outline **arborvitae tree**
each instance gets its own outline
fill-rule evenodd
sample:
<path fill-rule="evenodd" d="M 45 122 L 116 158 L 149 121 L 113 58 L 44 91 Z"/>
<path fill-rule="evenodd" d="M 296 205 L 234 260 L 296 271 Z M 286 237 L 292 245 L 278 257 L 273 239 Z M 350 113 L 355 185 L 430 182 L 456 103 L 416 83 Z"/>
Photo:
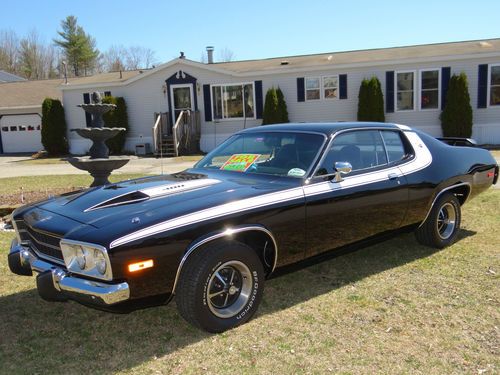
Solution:
<path fill-rule="evenodd" d="M 459 75 L 453 75 L 450 79 L 446 99 L 446 104 L 440 116 L 443 134 L 446 137 L 464 137 L 468 138 L 472 136 L 473 115 L 468 88 L 467 76 L 464 72 Z"/>
<path fill-rule="evenodd" d="M 361 84 L 358 97 L 358 110 L 357 117 L 358 121 L 368 121 L 385 122 L 383 95 L 380 82 L 377 77 L 373 77 L 370 79 L 364 79 Z"/>
<path fill-rule="evenodd" d="M 279 86 L 276 90 L 277 98 L 278 101 L 277 106 L 277 115 L 278 123 L 288 123 L 289 121 L 288 113 L 287 108 L 286 102 L 284 98 L 284 96 Z"/>
<path fill-rule="evenodd" d="M 272 86 L 266 93 L 264 108 L 263 113 L 263 120 L 262 125 L 279 123 L 278 112 L 278 98 L 276 89 Z"/>
<path fill-rule="evenodd" d="M 63 106 L 59 100 L 55 99 L 46 98 L 42 104 L 42 117 L 41 140 L 44 147 L 49 155 L 62 155 L 68 153 L 68 143 L 66 133 L 66 124 Z"/>
<path fill-rule="evenodd" d="M 110 154 L 121 154 L 125 144 L 127 134 L 129 127 L 127 109 L 126 103 L 123 97 L 118 97 L 108 96 L 103 98 L 103 103 L 111 104 L 115 104 L 117 107 L 113 110 L 103 115 L 103 117 L 106 127 L 119 127 L 127 129 L 125 132 L 121 132 L 113 138 L 107 140 L 106 143 L 110 151 Z"/>

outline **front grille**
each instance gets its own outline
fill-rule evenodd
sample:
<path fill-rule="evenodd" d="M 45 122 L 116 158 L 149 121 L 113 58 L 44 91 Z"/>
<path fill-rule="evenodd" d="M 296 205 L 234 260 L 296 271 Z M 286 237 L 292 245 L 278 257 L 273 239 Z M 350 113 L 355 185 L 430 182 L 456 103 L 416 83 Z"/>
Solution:
<path fill-rule="evenodd" d="M 16 220 L 16 225 L 21 241 L 29 244 L 33 249 L 36 252 L 41 256 L 47 256 L 59 261 L 63 261 L 63 258 L 59 243 L 61 238 L 55 235 L 35 230 L 27 225 L 24 221 Z"/>

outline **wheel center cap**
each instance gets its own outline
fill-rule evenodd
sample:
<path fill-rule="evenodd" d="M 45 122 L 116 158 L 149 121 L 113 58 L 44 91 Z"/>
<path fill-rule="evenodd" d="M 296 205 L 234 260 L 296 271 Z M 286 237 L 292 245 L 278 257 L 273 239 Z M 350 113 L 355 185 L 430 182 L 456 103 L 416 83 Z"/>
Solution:
<path fill-rule="evenodd" d="M 238 290 L 235 286 L 231 286 L 228 291 L 228 292 L 230 295 L 234 295 Z"/>

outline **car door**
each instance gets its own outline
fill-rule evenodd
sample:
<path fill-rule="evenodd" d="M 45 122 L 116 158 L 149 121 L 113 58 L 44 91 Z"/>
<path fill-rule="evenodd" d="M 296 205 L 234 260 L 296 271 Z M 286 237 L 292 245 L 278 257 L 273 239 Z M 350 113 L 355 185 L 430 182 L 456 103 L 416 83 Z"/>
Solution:
<path fill-rule="evenodd" d="M 315 174 L 304 188 L 306 204 L 307 256 L 312 256 L 331 249 L 355 242 L 399 227 L 403 221 L 407 210 L 408 200 L 408 188 L 406 179 L 397 166 L 404 157 L 405 150 L 400 151 L 398 160 L 396 149 L 390 155 L 383 141 L 387 140 L 397 144 L 396 138 L 401 136 L 397 131 L 386 134 L 380 129 L 344 131 L 335 135 L 318 166 Z M 334 172 L 334 164 L 339 161 L 352 164 L 352 171 L 342 177 L 342 181 L 337 182 L 331 177 Z M 400 148 L 404 147 L 400 138 Z M 399 146 L 390 145 L 394 149 Z"/>

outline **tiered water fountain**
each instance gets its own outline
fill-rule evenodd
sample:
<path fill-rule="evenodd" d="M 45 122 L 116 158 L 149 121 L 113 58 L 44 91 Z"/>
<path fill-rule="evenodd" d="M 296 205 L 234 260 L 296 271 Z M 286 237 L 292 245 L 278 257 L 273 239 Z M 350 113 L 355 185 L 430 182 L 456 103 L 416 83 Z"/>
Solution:
<path fill-rule="evenodd" d="M 83 138 L 90 139 L 93 143 L 89 151 L 89 156 L 77 157 L 72 157 L 68 158 L 68 162 L 78 169 L 88 171 L 94 179 L 90 187 L 110 184 L 108 178 L 113 170 L 121 168 L 131 159 L 125 156 L 109 156 L 109 150 L 105 142 L 122 131 L 126 131 L 126 128 L 110 128 L 104 127 L 103 114 L 108 112 L 117 106 L 113 104 L 104 104 L 99 93 L 95 91 L 92 95 L 92 103 L 79 105 L 86 113 L 90 113 L 92 116 L 91 126 L 86 128 L 71 129 Z"/>

